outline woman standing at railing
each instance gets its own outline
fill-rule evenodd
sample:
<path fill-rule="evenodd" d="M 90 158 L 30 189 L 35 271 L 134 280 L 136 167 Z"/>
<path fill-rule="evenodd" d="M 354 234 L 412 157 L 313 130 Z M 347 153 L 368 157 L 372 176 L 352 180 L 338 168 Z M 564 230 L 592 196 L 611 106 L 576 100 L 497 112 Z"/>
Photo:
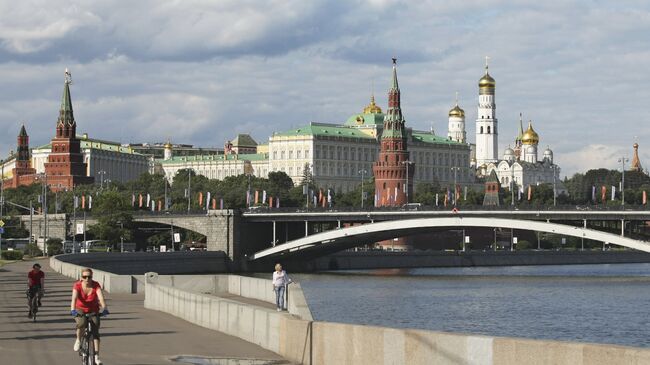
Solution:
<path fill-rule="evenodd" d="M 281 264 L 277 263 L 275 266 L 275 270 L 273 273 L 273 279 L 272 281 L 273 289 L 276 295 L 276 301 L 277 311 L 281 311 L 286 309 L 284 300 L 287 287 L 288 284 L 292 282 L 289 278 L 286 272 L 282 268 Z"/>

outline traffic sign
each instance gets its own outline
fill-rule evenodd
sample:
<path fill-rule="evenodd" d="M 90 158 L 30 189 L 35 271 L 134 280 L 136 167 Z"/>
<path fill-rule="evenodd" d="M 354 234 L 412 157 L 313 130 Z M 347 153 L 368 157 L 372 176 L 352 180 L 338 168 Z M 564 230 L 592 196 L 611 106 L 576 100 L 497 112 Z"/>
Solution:
<path fill-rule="evenodd" d="M 4 221 L 0 220 L 0 227 L 4 227 L 5 224 Z"/>
<path fill-rule="evenodd" d="M 4 234 L 4 228 L 2 227 L 0 227 L 0 234 Z"/>

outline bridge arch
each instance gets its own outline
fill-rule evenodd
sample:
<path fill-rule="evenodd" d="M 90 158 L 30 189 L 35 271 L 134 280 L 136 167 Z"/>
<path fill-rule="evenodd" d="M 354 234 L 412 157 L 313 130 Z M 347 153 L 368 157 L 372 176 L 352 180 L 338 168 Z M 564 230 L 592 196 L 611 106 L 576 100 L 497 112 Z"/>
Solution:
<path fill-rule="evenodd" d="M 343 249 L 359 246 L 392 238 L 426 232 L 436 228 L 456 228 L 473 227 L 508 228 L 552 233 L 605 242 L 646 252 L 650 252 L 650 242 L 640 241 L 614 234 L 585 228 L 556 223 L 499 218 L 461 217 L 447 217 L 445 218 L 425 218 L 389 221 L 361 225 L 324 232 L 305 237 L 260 251 L 250 256 L 249 260 L 256 260 L 280 256 L 296 256 L 304 254 L 319 256 Z"/>

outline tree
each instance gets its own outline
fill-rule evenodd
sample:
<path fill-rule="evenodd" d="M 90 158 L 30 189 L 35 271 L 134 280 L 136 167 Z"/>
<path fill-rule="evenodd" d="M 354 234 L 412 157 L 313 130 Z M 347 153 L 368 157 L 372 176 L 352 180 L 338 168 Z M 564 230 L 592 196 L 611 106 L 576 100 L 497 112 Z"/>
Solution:
<path fill-rule="evenodd" d="M 89 232 L 99 239 L 108 241 L 115 248 L 122 238 L 125 240 L 130 240 L 132 236 L 132 222 L 133 218 L 130 203 L 126 196 L 115 191 L 106 191 L 101 194 L 97 194 L 92 211 L 97 220 L 97 224 L 89 228 Z"/>

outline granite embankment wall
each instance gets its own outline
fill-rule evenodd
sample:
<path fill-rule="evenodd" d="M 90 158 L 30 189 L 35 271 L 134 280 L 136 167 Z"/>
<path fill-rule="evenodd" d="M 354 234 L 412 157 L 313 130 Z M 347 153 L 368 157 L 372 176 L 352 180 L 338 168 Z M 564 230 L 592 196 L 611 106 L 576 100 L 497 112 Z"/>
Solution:
<path fill-rule="evenodd" d="M 195 286 L 192 290 L 182 289 L 183 283 L 164 283 L 154 272 L 146 277 L 145 307 L 169 313 L 201 326 L 229 334 L 259 345 L 277 353 L 290 360 L 302 364 L 353 364 L 357 365 L 396 364 L 443 364 L 510 365 L 533 364 L 578 365 L 643 364 L 650 363 L 650 349 L 625 347 L 621 346 L 521 339 L 378 327 L 314 321 L 291 308 L 288 314 L 270 309 L 200 293 L 203 288 Z M 259 290 L 262 297 L 268 292 L 268 280 L 245 278 L 252 281 L 261 280 L 263 285 L 246 284 L 248 291 Z M 289 294 L 290 301 L 295 294 Z"/>
<path fill-rule="evenodd" d="M 453 364 L 500 365 L 541 364 L 569 365 L 650 364 L 650 349 L 594 344 L 507 338 L 403 329 L 313 321 L 300 286 L 296 284 L 289 285 L 288 313 L 229 299 L 209 294 L 223 292 L 273 303 L 275 298 L 270 288 L 269 280 L 231 275 L 160 275 L 150 273 L 137 278 L 145 282 L 145 307 L 175 315 L 197 325 L 226 333 L 259 345 L 300 364 Z M 135 276 L 117 274 L 94 269 L 95 280 L 101 281 L 108 292 L 116 292 L 136 288 L 142 289 Z M 78 278 L 81 267 L 51 257 L 50 264 L 55 270 L 73 278 Z"/>

